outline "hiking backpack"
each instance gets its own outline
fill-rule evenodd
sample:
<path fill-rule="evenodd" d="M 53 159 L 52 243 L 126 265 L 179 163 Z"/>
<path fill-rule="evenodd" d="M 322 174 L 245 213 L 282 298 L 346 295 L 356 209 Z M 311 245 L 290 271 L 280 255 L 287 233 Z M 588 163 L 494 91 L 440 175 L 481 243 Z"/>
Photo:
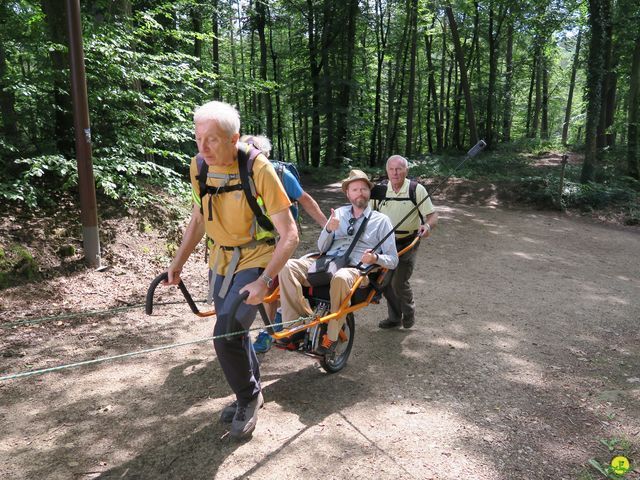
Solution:
<path fill-rule="evenodd" d="M 409 198 L 400 198 L 396 197 L 392 198 L 386 196 L 387 189 L 389 181 L 388 179 L 384 179 L 373 187 L 370 199 L 375 201 L 376 211 L 381 201 L 405 201 L 410 200 L 417 208 L 417 196 L 416 192 L 419 182 L 414 179 L 410 179 L 409 192 Z M 419 209 L 417 210 L 421 223 L 424 223 L 424 218 Z"/>
<path fill-rule="evenodd" d="M 259 226 L 263 229 L 272 233 L 275 229 L 271 221 L 260 205 L 261 200 L 258 196 L 253 178 L 253 168 L 256 157 L 262 152 L 250 144 L 239 143 L 238 152 L 238 159 L 239 175 L 224 175 L 226 181 L 219 187 L 215 187 L 207 185 L 208 171 L 208 165 L 200 154 L 196 156 L 197 167 L 199 172 L 196 178 L 198 180 L 200 193 L 200 210 L 203 214 L 203 207 L 202 202 L 205 195 L 210 194 L 209 201 L 211 203 L 214 196 L 223 193 L 242 190 L 253 213 Z M 228 181 L 240 178 L 240 183 L 233 185 L 227 185 Z M 208 221 L 213 221 L 212 214 L 212 207 L 210 204 Z"/>

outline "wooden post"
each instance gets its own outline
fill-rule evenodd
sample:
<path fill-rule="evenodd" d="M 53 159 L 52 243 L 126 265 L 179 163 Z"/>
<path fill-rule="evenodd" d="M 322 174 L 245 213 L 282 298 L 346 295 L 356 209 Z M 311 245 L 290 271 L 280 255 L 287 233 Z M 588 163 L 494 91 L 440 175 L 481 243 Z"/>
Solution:
<path fill-rule="evenodd" d="M 92 166 L 91 133 L 89 119 L 88 100 L 85 71 L 81 21 L 79 0 L 67 0 L 66 4 L 67 10 L 70 51 L 70 61 L 75 134 L 76 153 L 78 169 L 78 184 L 80 196 L 81 218 L 83 230 L 83 245 L 86 263 L 95 267 L 101 267 L 100 243 L 99 239 L 95 185 Z"/>

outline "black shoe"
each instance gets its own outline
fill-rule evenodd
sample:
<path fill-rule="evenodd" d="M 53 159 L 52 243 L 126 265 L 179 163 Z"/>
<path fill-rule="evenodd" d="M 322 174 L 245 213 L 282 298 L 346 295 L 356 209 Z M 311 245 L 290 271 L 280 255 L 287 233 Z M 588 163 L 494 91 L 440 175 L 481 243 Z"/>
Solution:
<path fill-rule="evenodd" d="M 238 405 L 235 415 L 232 421 L 230 433 L 231 436 L 239 440 L 248 438 L 252 435 L 257 423 L 258 410 L 263 407 L 264 401 L 262 392 L 259 392 L 258 396 L 246 406 Z"/>
<path fill-rule="evenodd" d="M 401 325 L 401 322 L 397 321 L 396 322 L 392 321 L 388 318 L 378 323 L 379 328 L 384 329 L 388 329 L 398 327 Z"/>
<path fill-rule="evenodd" d="M 402 323 L 402 324 L 405 329 L 409 329 L 410 328 L 414 325 L 415 321 L 415 317 L 413 315 L 411 316 L 403 316 Z"/>
<path fill-rule="evenodd" d="M 232 423 L 234 417 L 236 413 L 237 407 L 237 400 L 230 404 L 225 407 L 221 413 L 220 421 L 227 424 Z"/>

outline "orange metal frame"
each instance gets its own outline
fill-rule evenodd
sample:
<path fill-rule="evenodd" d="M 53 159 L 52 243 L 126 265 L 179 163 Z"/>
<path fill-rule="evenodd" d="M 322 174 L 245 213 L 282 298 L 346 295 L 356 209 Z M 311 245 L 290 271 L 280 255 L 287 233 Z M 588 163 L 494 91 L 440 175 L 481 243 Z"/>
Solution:
<path fill-rule="evenodd" d="M 355 305 L 350 305 L 351 299 L 367 274 L 363 273 L 356 281 L 350 291 L 349 295 L 344 299 L 337 312 L 326 315 L 322 317 L 317 317 L 309 323 L 297 326 L 290 329 L 285 329 L 279 332 L 271 332 L 270 335 L 276 340 L 286 339 L 295 334 L 313 327 L 320 324 L 327 323 L 332 320 L 339 318 L 368 306 L 376 293 L 375 289 L 371 289 L 365 300 Z M 280 297 L 279 293 L 280 287 L 278 286 L 267 296 L 263 298 L 263 303 L 272 303 L 278 301 Z M 400 256 L 412 249 L 418 241 L 420 237 L 416 237 L 408 246 L 401 250 L 398 254 Z M 212 310 L 195 314 L 200 317 L 206 317 L 215 315 L 215 310 Z M 386 268 L 381 268 L 381 274 L 379 278 L 383 280 L 388 271 Z M 345 334 L 341 331 L 341 337 Z"/>

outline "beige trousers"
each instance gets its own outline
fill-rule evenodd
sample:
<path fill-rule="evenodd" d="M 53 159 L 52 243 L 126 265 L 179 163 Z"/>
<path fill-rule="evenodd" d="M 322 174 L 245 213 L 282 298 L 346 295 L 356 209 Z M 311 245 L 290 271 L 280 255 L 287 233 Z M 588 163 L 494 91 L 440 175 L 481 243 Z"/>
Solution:
<path fill-rule="evenodd" d="M 304 297 L 302 291 L 302 286 L 309 286 L 306 279 L 308 270 L 315 260 L 311 258 L 304 258 L 300 259 L 290 259 L 279 273 L 280 295 L 283 322 L 290 322 L 302 316 L 309 316 L 312 312 L 308 302 Z M 330 288 L 331 313 L 335 313 L 349 293 L 359 275 L 358 269 L 348 267 L 339 269 L 331 281 Z M 328 339 L 336 341 L 345 321 L 345 316 L 329 322 L 327 330 Z"/>

